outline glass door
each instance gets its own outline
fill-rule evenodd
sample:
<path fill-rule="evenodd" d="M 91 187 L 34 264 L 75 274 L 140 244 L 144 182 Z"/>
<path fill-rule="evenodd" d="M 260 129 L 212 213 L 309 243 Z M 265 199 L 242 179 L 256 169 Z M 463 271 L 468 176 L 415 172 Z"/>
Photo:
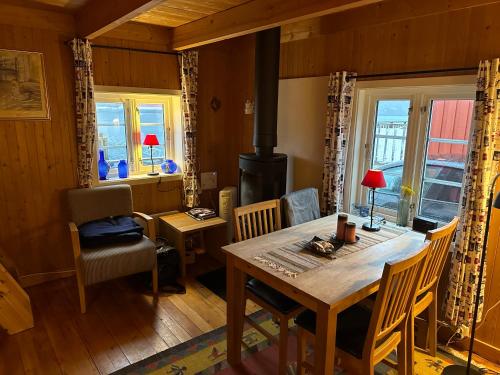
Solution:
<path fill-rule="evenodd" d="M 474 105 L 474 101 L 470 99 L 435 99 L 430 101 L 430 113 L 428 130 L 426 142 L 426 150 L 421 183 L 418 215 L 445 223 L 452 220 L 454 216 L 458 215 L 466 160 Z"/>

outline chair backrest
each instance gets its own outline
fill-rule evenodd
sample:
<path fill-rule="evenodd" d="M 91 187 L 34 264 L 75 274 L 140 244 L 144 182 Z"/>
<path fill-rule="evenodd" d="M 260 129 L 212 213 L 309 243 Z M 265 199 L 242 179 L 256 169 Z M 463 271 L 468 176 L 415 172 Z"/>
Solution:
<path fill-rule="evenodd" d="M 118 185 L 106 186 L 93 188 L 73 189 L 68 192 L 68 198 L 71 220 L 77 225 L 111 216 L 129 216 L 133 214 L 132 194 L 130 186 L 125 184 Z"/>
<path fill-rule="evenodd" d="M 427 258 L 430 243 L 426 241 L 416 254 L 404 259 L 386 263 L 384 267 L 383 274 L 371 318 L 367 337 L 364 348 L 363 357 L 367 356 L 373 352 L 376 356 L 378 350 L 384 351 L 384 342 L 391 339 L 392 334 L 398 334 L 395 330 L 403 321 L 409 313 L 415 298 L 417 286 L 422 274 Z"/>
<path fill-rule="evenodd" d="M 458 217 L 455 217 L 450 223 L 440 228 L 427 232 L 426 239 L 431 242 L 430 246 L 427 265 L 423 272 L 423 276 L 417 288 L 417 296 L 421 295 L 433 287 L 438 281 L 441 275 L 447 256 L 452 241 L 458 224 Z"/>
<path fill-rule="evenodd" d="M 293 226 L 308 222 L 320 218 L 320 210 L 318 192 L 317 188 L 307 188 L 305 189 L 299 190 L 286 195 L 281 198 L 283 205 L 286 226 Z"/>
<path fill-rule="evenodd" d="M 234 218 L 235 238 L 237 242 L 249 239 L 273 232 L 281 229 L 281 223 L 280 200 L 276 199 L 234 208 Z"/>

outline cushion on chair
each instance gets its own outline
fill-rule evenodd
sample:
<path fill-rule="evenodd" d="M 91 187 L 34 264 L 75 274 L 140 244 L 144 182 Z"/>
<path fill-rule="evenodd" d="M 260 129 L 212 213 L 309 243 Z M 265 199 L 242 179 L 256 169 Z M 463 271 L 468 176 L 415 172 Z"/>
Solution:
<path fill-rule="evenodd" d="M 292 299 L 277 291 L 271 287 L 256 279 L 252 279 L 247 282 L 246 287 L 248 290 L 283 314 L 287 314 L 300 307 L 301 305 Z"/>
<path fill-rule="evenodd" d="M 131 216 L 133 212 L 132 197 L 131 189 L 129 185 L 121 184 L 122 185 L 105 186 L 93 188 L 73 189 L 68 192 L 68 199 L 71 219 L 77 226 L 92 221 L 113 216 Z"/>
<path fill-rule="evenodd" d="M 293 226 L 308 222 L 320 218 L 320 213 L 318 191 L 316 188 L 308 188 L 293 192 L 282 197 L 281 199 L 285 218 L 285 222 L 287 226 Z"/>
<path fill-rule="evenodd" d="M 135 222 L 133 218 L 126 216 L 119 216 L 117 217 L 107 218 L 86 223 L 83 224 L 78 227 L 79 232 L 80 242 L 83 247 L 92 247 L 135 242 L 143 238 L 143 227 Z"/>
<path fill-rule="evenodd" d="M 336 346 L 357 358 L 361 359 L 364 345 L 369 326 L 371 315 L 371 311 L 358 305 L 354 305 L 338 314 L 337 321 L 336 342 Z M 297 316 L 295 320 L 296 324 L 314 334 L 316 330 L 316 314 L 310 310 L 306 310 Z"/>
<path fill-rule="evenodd" d="M 112 245 L 88 249 L 81 249 L 81 260 L 84 272 L 84 284 L 88 285 L 141 272 L 152 270 L 156 260 L 156 251 L 155 244 L 144 235 L 141 240 L 135 243 L 119 245 Z"/>

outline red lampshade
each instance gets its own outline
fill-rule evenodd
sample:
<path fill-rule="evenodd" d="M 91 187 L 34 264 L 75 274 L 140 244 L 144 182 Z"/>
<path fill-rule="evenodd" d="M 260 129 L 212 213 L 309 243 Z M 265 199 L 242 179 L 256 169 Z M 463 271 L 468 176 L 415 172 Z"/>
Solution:
<path fill-rule="evenodd" d="M 382 188 L 386 187 L 386 183 L 383 172 L 382 170 L 369 169 L 366 174 L 361 183 L 364 186 L 371 188 Z"/>
<path fill-rule="evenodd" d="M 159 145 L 159 142 L 156 135 L 154 134 L 147 134 L 144 140 L 143 145 L 150 146 L 155 146 Z"/>

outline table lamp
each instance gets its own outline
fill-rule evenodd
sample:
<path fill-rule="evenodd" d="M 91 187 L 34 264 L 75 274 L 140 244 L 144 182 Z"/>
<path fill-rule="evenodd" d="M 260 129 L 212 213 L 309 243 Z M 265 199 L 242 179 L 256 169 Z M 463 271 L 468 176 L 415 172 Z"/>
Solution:
<path fill-rule="evenodd" d="M 373 223 L 374 204 L 375 198 L 375 188 L 382 188 L 386 187 L 386 183 L 383 172 L 382 170 L 369 169 L 366 174 L 361 183 L 362 185 L 371 189 L 372 191 L 372 204 L 370 218 L 370 223 L 363 223 L 362 229 L 369 231 L 380 231 L 380 225 Z"/>
<path fill-rule="evenodd" d="M 471 367 L 474 340 L 478 313 L 481 295 L 481 293 L 477 291 L 475 298 L 474 312 L 473 316 L 467 364 L 465 365 L 452 365 L 445 367 L 442 373 L 444 375 L 479 375 L 483 373 Z M 492 207 L 496 209 L 500 209 L 500 193 L 497 194 L 495 200 L 493 199 L 496 181 L 500 178 L 500 174 L 497 174 L 494 178 L 489 191 L 488 208 L 486 220 L 483 245 L 478 279 L 479 281 L 478 288 L 480 288 L 482 282 L 486 257 L 488 237 L 489 227 L 491 217 Z"/>
<path fill-rule="evenodd" d="M 147 134 L 144 140 L 143 145 L 148 146 L 150 147 L 151 167 L 152 169 L 150 173 L 147 174 L 150 176 L 155 176 L 159 175 L 159 172 L 155 172 L 154 169 L 154 165 L 153 161 L 152 150 L 153 146 L 158 146 L 159 142 L 156 135 L 154 134 Z"/>

